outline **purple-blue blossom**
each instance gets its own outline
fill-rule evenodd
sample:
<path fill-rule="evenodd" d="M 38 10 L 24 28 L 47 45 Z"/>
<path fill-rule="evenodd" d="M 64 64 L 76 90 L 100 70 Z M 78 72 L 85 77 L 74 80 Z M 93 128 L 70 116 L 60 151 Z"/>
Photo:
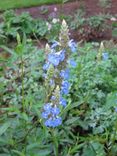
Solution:
<path fill-rule="evenodd" d="M 55 40 L 51 46 L 52 49 L 57 47 L 60 43 L 56 41 Z"/>
<path fill-rule="evenodd" d="M 43 65 L 43 70 L 48 70 L 50 65 L 50 63 L 48 62 Z"/>
<path fill-rule="evenodd" d="M 51 62 L 54 66 L 58 66 L 60 62 L 62 62 L 65 58 L 65 50 L 61 50 L 61 51 L 54 53 L 54 52 L 49 54 L 48 56 L 48 60 L 49 62 L 46 66 L 48 67 L 44 67 L 47 68 L 49 67 L 47 65 L 49 65 Z"/>
<path fill-rule="evenodd" d="M 61 93 L 67 95 L 69 93 L 69 89 L 70 85 L 68 81 L 63 81 L 62 84 L 61 89 Z"/>
<path fill-rule="evenodd" d="M 115 109 L 115 112 L 117 112 L 117 106 Z"/>
<path fill-rule="evenodd" d="M 53 107 L 51 111 L 53 115 L 59 115 L 60 111 L 61 110 L 57 107 Z"/>
<path fill-rule="evenodd" d="M 42 111 L 41 116 L 44 120 L 45 118 L 45 120 L 44 124 L 48 127 L 54 127 L 59 126 L 62 122 L 62 121 L 61 117 L 58 116 L 60 112 L 60 110 L 56 105 L 52 105 L 52 103 L 49 103 L 45 104 L 43 108 L 43 113 Z"/>
<path fill-rule="evenodd" d="M 45 126 L 54 128 L 62 124 L 62 118 L 60 117 L 54 118 L 50 117 L 49 119 L 45 121 Z"/>
<path fill-rule="evenodd" d="M 49 112 L 42 112 L 41 115 L 42 118 L 47 119 L 49 114 Z"/>
<path fill-rule="evenodd" d="M 48 56 L 48 61 L 54 65 L 54 66 L 58 66 L 60 61 L 59 57 L 55 54 L 54 53 L 50 53 Z"/>
<path fill-rule="evenodd" d="M 51 100 L 55 100 L 56 98 L 57 97 L 53 96 L 52 95 Z"/>
<path fill-rule="evenodd" d="M 69 62 L 70 65 L 75 68 L 77 65 L 76 61 L 75 61 L 72 59 L 70 59 Z"/>
<path fill-rule="evenodd" d="M 61 70 L 60 74 L 61 78 L 65 79 L 69 79 L 70 72 L 69 69 L 64 69 L 66 70 Z"/>
<path fill-rule="evenodd" d="M 104 61 L 108 60 L 109 56 L 107 52 L 103 52 L 105 53 L 102 53 L 102 57 Z"/>
<path fill-rule="evenodd" d="M 68 44 L 69 47 L 73 53 L 77 51 L 77 45 L 73 40 L 73 39 L 69 41 Z"/>
<path fill-rule="evenodd" d="M 66 98 L 65 100 L 63 97 L 60 97 L 60 104 L 65 107 L 67 104 Z"/>
<path fill-rule="evenodd" d="M 61 50 L 60 53 L 59 57 L 61 62 L 62 61 L 65 59 L 65 50 Z"/>
<path fill-rule="evenodd" d="M 51 113 L 52 105 L 51 103 L 46 103 L 43 108 L 44 108 L 44 111 L 47 112 Z"/>

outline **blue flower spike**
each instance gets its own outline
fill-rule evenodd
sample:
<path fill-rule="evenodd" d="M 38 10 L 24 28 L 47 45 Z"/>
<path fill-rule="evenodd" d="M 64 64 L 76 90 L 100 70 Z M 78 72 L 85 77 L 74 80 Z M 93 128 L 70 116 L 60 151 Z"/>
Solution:
<path fill-rule="evenodd" d="M 48 44 L 46 47 L 46 57 L 47 55 L 46 63 L 43 67 L 43 69 L 45 73 L 45 85 L 46 93 L 47 97 L 45 101 L 46 101 L 43 107 L 43 112 L 42 110 L 41 116 L 43 119 L 45 127 L 54 128 L 61 125 L 62 123 L 62 119 L 60 115 L 60 112 L 62 108 L 66 107 L 67 103 L 67 101 L 64 96 L 67 96 L 69 92 L 70 84 L 68 81 L 70 76 L 70 71 L 68 67 L 68 63 L 69 64 L 73 67 L 76 67 L 77 63 L 73 60 L 68 61 L 70 53 L 70 49 L 73 53 L 77 51 L 77 44 L 72 40 L 69 41 L 69 30 L 66 22 L 63 20 L 61 28 L 59 37 L 59 41 L 54 41 L 50 48 Z"/>

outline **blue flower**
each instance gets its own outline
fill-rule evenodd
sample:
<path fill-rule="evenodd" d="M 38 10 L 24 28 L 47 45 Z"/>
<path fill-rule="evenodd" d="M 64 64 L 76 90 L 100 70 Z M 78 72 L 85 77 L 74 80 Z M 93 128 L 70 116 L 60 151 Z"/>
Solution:
<path fill-rule="evenodd" d="M 61 50 L 60 53 L 59 57 L 61 62 L 62 61 L 65 59 L 65 50 Z"/>
<path fill-rule="evenodd" d="M 54 121 L 54 125 L 55 127 L 61 125 L 62 123 L 62 118 L 61 117 L 57 117 Z"/>
<path fill-rule="evenodd" d="M 60 97 L 60 104 L 65 107 L 66 106 L 67 102 L 64 98 Z"/>
<path fill-rule="evenodd" d="M 42 112 L 41 117 L 45 119 L 47 119 L 49 114 L 48 112 Z"/>
<path fill-rule="evenodd" d="M 115 112 L 117 112 L 117 106 L 115 109 Z"/>
<path fill-rule="evenodd" d="M 60 113 L 60 109 L 56 107 L 53 107 L 52 110 L 52 114 L 54 115 L 58 115 Z"/>
<path fill-rule="evenodd" d="M 62 83 L 62 87 L 67 88 L 69 88 L 69 82 L 67 81 L 63 81 Z"/>
<path fill-rule="evenodd" d="M 48 61 L 47 63 L 43 65 L 43 70 L 48 70 L 50 65 L 50 63 Z"/>
<path fill-rule="evenodd" d="M 53 126 L 52 122 L 52 118 L 50 118 L 45 121 L 45 126 L 49 127 L 53 127 L 52 124 Z"/>
<path fill-rule="evenodd" d="M 69 64 L 73 67 L 75 68 L 77 65 L 77 64 L 72 58 L 70 61 L 69 59 Z"/>
<path fill-rule="evenodd" d="M 52 95 L 51 100 L 55 100 L 56 98 L 57 97 L 53 96 Z"/>
<path fill-rule="evenodd" d="M 45 118 L 45 122 L 44 122 L 47 127 L 54 127 L 59 126 L 62 122 L 62 121 L 61 117 L 58 116 L 60 112 L 60 110 L 57 106 L 53 106 L 52 103 L 46 103 L 43 108 L 43 113 L 42 111 L 41 116 L 44 120 Z"/>
<path fill-rule="evenodd" d="M 77 51 L 77 45 L 76 44 L 73 40 L 73 39 L 69 41 L 68 44 L 68 45 L 73 53 Z"/>
<path fill-rule="evenodd" d="M 48 103 L 44 105 L 44 111 L 46 112 L 51 113 L 52 106 L 51 103 Z"/>
<path fill-rule="evenodd" d="M 45 126 L 49 127 L 53 127 L 53 128 L 58 126 L 62 124 L 62 120 L 61 117 L 54 118 L 50 117 L 49 119 L 45 121 Z"/>
<path fill-rule="evenodd" d="M 59 44 L 60 43 L 56 41 L 55 40 L 51 46 L 52 49 L 58 46 Z"/>
<path fill-rule="evenodd" d="M 109 56 L 107 52 L 103 52 L 105 53 L 102 53 L 102 57 L 104 61 L 108 60 Z"/>
<path fill-rule="evenodd" d="M 61 93 L 67 95 L 69 92 L 69 87 L 70 85 L 68 81 L 63 81 L 62 84 L 61 89 Z"/>
<path fill-rule="evenodd" d="M 48 61 L 54 65 L 54 66 L 58 66 L 60 61 L 59 57 L 55 54 L 53 53 L 52 53 L 48 55 Z"/>
<path fill-rule="evenodd" d="M 69 79 L 69 73 L 70 73 L 69 69 L 65 69 L 67 70 L 61 70 L 60 75 L 63 79 Z"/>

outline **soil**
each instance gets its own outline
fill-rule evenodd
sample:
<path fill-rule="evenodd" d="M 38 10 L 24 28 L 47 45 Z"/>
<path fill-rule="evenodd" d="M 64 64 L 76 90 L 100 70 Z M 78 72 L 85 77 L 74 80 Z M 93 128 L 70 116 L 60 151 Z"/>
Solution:
<path fill-rule="evenodd" d="M 61 4 L 51 5 L 44 5 L 40 7 L 34 7 L 28 8 L 16 9 L 16 12 L 19 13 L 23 12 L 25 11 L 30 13 L 34 18 L 41 17 L 48 18 L 48 17 L 53 15 L 55 18 L 57 14 L 58 15 L 62 12 L 66 15 L 68 15 L 73 14 L 76 10 L 80 8 L 84 8 L 86 12 L 87 16 L 90 16 L 98 14 L 103 12 L 104 10 L 104 8 L 101 8 L 99 4 L 99 0 L 75 0 L 72 2 L 65 3 L 63 6 Z M 109 13 L 113 15 L 117 14 L 117 0 L 111 0 L 111 6 L 106 9 L 105 10 L 106 13 Z M 48 10 L 47 14 L 42 15 L 42 11 L 44 7 Z M 57 11 L 54 11 L 55 8 L 57 8 Z"/>
<path fill-rule="evenodd" d="M 67 3 L 62 6 L 61 4 L 53 5 L 46 5 L 39 7 L 24 8 L 20 9 L 16 9 L 16 13 L 20 14 L 21 13 L 25 11 L 30 13 L 31 16 L 35 18 L 42 17 L 40 18 L 48 19 L 50 17 L 55 18 L 60 17 L 58 16 L 62 14 L 61 13 L 65 15 L 72 15 L 80 8 L 84 9 L 87 17 L 99 14 L 101 13 L 110 14 L 114 16 L 117 15 L 117 0 L 111 0 L 110 6 L 105 9 L 100 6 L 99 1 L 100 0 L 75 0 L 71 2 L 69 2 Z M 112 34 L 112 33 L 111 29 L 108 30 L 102 33 L 104 34 L 98 35 L 98 38 L 92 38 L 92 40 L 109 40 L 113 39 Z M 71 38 L 78 40 L 82 39 L 82 36 L 79 36 L 79 35 L 78 31 L 70 31 L 71 35 Z M 112 22 L 111 19 L 106 23 L 111 26 Z M 43 10 L 47 10 L 47 12 L 43 14 Z M 84 31 L 89 31 L 86 27 L 86 30 Z M 114 38 L 114 40 L 117 40 L 117 38 Z"/>

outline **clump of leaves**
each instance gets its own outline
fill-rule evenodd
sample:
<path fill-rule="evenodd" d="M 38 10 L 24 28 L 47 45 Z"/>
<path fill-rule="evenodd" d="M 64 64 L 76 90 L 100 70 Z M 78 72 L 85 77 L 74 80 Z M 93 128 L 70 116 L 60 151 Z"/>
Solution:
<path fill-rule="evenodd" d="M 84 11 L 82 10 L 78 10 L 74 16 L 74 18 L 72 19 L 74 19 L 71 23 L 70 27 L 72 28 L 70 29 L 76 30 L 80 39 L 87 41 L 89 41 L 97 39 L 103 37 L 104 32 L 109 28 L 109 26 L 107 27 L 106 21 L 107 23 L 108 16 L 101 14 L 94 16 L 93 16 L 86 18 L 86 15 Z"/>

